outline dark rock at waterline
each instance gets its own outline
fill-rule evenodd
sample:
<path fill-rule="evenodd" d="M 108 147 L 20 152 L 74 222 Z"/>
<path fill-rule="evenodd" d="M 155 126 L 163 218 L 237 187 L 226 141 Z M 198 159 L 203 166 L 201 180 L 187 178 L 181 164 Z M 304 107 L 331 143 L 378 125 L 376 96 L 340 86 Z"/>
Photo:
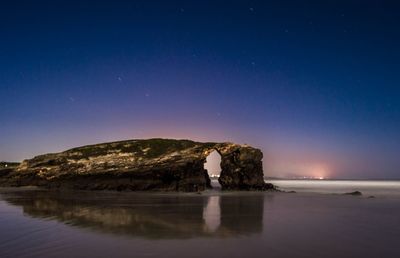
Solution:
<path fill-rule="evenodd" d="M 354 192 L 350 192 L 343 194 L 346 195 L 360 196 L 363 194 L 359 191 L 352 191 Z"/>
<path fill-rule="evenodd" d="M 231 143 L 216 143 L 210 142 L 204 143 L 187 140 L 159 139 L 148 139 L 144 140 L 132 140 L 98 144 L 80 147 L 57 153 L 41 155 L 24 161 L 14 168 L 0 169 L 0 186 L 24 186 L 31 185 L 52 188 L 60 188 L 98 190 L 137 190 L 141 191 L 150 190 L 173 191 L 201 191 L 211 187 L 210 179 L 207 172 L 204 168 L 204 163 L 208 155 L 215 150 L 221 155 L 221 173 L 219 179 L 222 190 L 266 190 L 275 189 L 274 185 L 264 182 L 263 178 L 262 159 L 263 155 L 260 150 L 247 145 L 242 145 Z"/>
<path fill-rule="evenodd" d="M 0 170 L 10 168 L 14 168 L 18 166 L 19 165 L 21 164 L 17 162 L 0 162 Z"/>
<path fill-rule="evenodd" d="M 20 165 L 20 163 L 14 162 L 0 162 L 0 177 L 9 175 L 10 173 L 14 171 L 14 169 Z"/>

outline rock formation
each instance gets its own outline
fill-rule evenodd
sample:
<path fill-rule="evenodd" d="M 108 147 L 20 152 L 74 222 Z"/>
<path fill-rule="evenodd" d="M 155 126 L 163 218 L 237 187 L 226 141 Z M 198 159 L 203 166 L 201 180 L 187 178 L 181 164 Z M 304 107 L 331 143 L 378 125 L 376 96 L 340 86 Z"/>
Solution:
<path fill-rule="evenodd" d="M 0 168 L 0 186 L 26 186 L 31 185 L 52 188 L 62 188 L 96 190 L 151 190 L 174 191 L 201 191 L 211 187 L 208 174 L 204 167 L 204 163 L 208 155 L 215 150 L 221 155 L 221 172 L 219 181 L 223 190 L 261 190 L 274 189 L 273 185 L 264 183 L 262 164 L 262 152 L 258 149 L 245 145 L 240 145 L 232 143 L 203 143 L 186 140 L 160 139 L 149 139 L 145 140 L 131 140 L 85 146 L 72 149 L 59 153 L 41 155 L 24 161 L 16 167 L 11 168 Z"/>

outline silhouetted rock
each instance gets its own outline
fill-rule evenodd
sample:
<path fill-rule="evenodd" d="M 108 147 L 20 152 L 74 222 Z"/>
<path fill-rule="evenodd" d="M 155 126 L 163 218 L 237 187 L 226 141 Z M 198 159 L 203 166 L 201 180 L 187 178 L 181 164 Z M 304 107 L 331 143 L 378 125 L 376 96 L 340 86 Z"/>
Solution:
<path fill-rule="evenodd" d="M 0 162 L 0 170 L 10 168 L 14 168 L 18 166 L 19 165 L 21 164 L 17 162 Z"/>
<path fill-rule="evenodd" d="M 215 150 L 221 155 L 221 172 L 219 181 L 223 190 L 263 190 L 274 189 L 273 185 L 264 182 L 262 164 L 262 152 L 258 149 L 245 145 L 240 145 L 232 143 L 203 143 L 186 140 L 158 139 L 148 139 L 146 140 L 131 140 L 85 146 L 72 149 L 59 153 L 41 155 L 24 161 L 18 166 L 0 175 L 0 185 L 7 186 L 23 186 L 32 185 L 53 188 L 64 188 L 98 190 L 152 190 L 175 191 L 201 191 L 211 187 L 210 180 L 207 172 L 204 168 L 204 163 L 208 155 Z"/>
<path fill-rule="evenodd" d="M 9 175 L 10 173 L 14 171 L 14 169 L 21 163 L 13 162 L 0 162 L 0 177 Z"/>
<path fill-rule="evenodd" d="M 353 192 L 345 193 L 345 195 L 362 196 L 361 195 L 363 194 L 359 191 L 355 191 Z"/>

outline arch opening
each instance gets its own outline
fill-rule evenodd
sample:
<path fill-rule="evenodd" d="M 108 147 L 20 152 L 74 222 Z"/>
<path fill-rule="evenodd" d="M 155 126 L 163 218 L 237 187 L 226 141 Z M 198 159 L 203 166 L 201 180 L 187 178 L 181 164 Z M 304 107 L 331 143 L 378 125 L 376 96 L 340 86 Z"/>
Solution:
<path fill-rule="evenodd" d="M 204 164 L 204 169 L 207 170 L 208 175 L 210 180 L 211 180 L 211 187 L 214 188 L 221 188 L 221 186 L 218 180 L 222 170 L 221 166 L 221 162 L 222 158 L 218 151 L 217 150 L 213 150 L 206 158 L 206 162 Z"/>

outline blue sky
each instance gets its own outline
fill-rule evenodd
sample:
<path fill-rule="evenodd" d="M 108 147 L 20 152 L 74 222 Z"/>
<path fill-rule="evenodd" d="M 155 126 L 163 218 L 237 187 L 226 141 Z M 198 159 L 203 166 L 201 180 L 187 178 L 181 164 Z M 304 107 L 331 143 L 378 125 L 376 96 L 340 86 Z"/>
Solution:
<path fill-rule="evenodd" d="M 188 138 L 204 141 L 231 141 L 251 144 L 262 149 L 264 153 L 264 169 L 266 175 L 283 177 L 297 175 L 348 178 L 399 178 L 400 124 L 399 51 L 400 39 L 400 5 L 392 1 L 167 1 L 59 1 L 24 2 L 3 4 L 0 13 L 0 92 L 1 100 L 0 160 L 19 160 L 43 153 L 63 150 L 72 147 L 92 143 L 123 139 L 157 137 Z"/>

